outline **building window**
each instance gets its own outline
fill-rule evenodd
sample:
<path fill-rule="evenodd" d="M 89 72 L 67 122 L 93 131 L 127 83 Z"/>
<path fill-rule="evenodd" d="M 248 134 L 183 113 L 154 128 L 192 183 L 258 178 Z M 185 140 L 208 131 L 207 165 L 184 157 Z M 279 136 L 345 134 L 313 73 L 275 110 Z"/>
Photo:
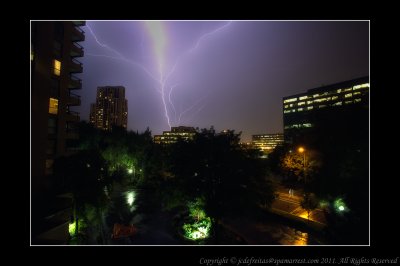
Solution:
<path fill-rule="evenodd" d="M 52 159 L 46 159 L 45 166 L 46 166 L 46 170 L 45 171 L 47 175 L 52 174 L 53 172 L 53 166 L 54 160 Z"/>
<path fill-rule="evenodd" d="M 53 97 L 59 97 L 60 86 L 59 81 L 57 78 L 52 78 L 52 82 L 50 96 Z"/>
<path fill-rule="evenodd" d="M 369 83 L 366 83 L 364 84 L 353 86 L 353 90 L 357 90 L 362 88 L 366 88 L 369 87 Z"/>
<path fill-rule="evenodd" d="M 284 103 L 293 102 L 297 101 L 297 98 L 290 98 L 292 99 L 288 99 L 284 100 Z"/>
<path fill-rule="evenodd" d="M 52 114 L 57 114 L 58 112 L 58 99 L 52 98 L 50 98 L 49 101 L 49 113 Z"/>
<path fill-rule="evenodd" d="M 49 117 L 48 122 L 48 133 L 49 135 L 53 135 L 56 134 L 57 123 L 57 119 L 53 117 Z"/>
<path fill-rule="evenodd" d="M 56 145 L 54 144 L 56 144 L 55 140 L 49 140 L 47 141 L 47 145 L 46 154 L 49 155 L 53 155 L 55 153 L 55 149 Z"/>
<path fill-rule="evenodd" d="M 60 61 L 55 59 L 53 62 L 53 73 L 58 76 L 60 76 L 61 68 L 61 63 Z"/>
<path fill-rule="evenodd" d="M 301 100 L 307 99 L 307 96 L 303 96 L 298 99 Z"/>
<path fill-rule="evenodd" d="M 352 97 L 352 93 L 347 93 L 349 94 L 345 94 L 345 98 L 349 98 Z"/>

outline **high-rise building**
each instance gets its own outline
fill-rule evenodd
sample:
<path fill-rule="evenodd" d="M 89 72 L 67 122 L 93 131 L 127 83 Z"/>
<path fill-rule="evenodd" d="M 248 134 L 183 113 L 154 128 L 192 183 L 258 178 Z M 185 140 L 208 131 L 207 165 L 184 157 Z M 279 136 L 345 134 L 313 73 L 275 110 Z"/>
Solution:
<path fill-rule="evenodd" d="M 193 139 L 193 138 L 196 133 L 196 129 L 192 127 L 178 126 L 180 127 L 173 127 L 172 126 L 171 131 L 163 131 L 163 135 L 155 135 L 154 138 L 154 142 L 158 144 L 171 144 L 177 142 L 179 138 L 186 141 Z"/>
<path fill-rule="evenodd" d="M 343 130 L 347 130 L 344 125 L 348 127 L 349 121 L 358 122 L 357 112 L 362 112 L 368 115 L 369 97 L 369 76 L 308 90 L 307 92 L 285 97 L 283 99 L 283 118 L 285 142 L 294 142 L 297 140 L 302 141 L 309 131 L 310 133 L 316 126 L 320 125 L 324 122 L 330 121 L 338 127 L 343 126 Z"/>
<path fill-rule="evenodd" d="M 97 89 L 96 104 L 91 104 L 90 111 L 90 121 L 95 127 L 103 130 L 107 130 L 111 131 L 113 126 L 118 126 L 122 127 L 127 128 L 127 124 L 128 110 L 127 101 L 125 98 L 125 88 L 122 86 L 105 86 L 103 87 L 98 87 Z"/>
<path fill-rule="evenodd" d="M 279 133 L 274 133 L 276 134 L 264 134 L 252 135 L 252 146 L 261 150 L 264 156 L 265 157 L 274 150 L 276 146 L 283 144 L 284 139 L 283 134 Z"/>
<path fill-rule="evenodd" d="M 31 185 L 32 215 L 31 219 L 32 225 L 32 243 L 52 243 L 61 244 L 66 242 L 68 238 L 68 224 L 70 216 L 66 210 L 70 210 L 72 200 L 69 194 L 64 194 L 62 185 L 53 178 L 53 163 L 56 158 L 69 155 L 75 151 L 78 138 L 77 123 L 80 119 L 79 115 L 73 108 L 80 105 L 80 96 L 73 92 L 82 88 L 82 81 L 77 75 L 83 71 L 82 63 L 76 59 L 84 56 L 84 49 L 79 43 L 85 40 L 85 34 L 80 27 L 86 24 L 82 21 L 31 21 L 31 49 L 30 53 L 31 71 Z"/>

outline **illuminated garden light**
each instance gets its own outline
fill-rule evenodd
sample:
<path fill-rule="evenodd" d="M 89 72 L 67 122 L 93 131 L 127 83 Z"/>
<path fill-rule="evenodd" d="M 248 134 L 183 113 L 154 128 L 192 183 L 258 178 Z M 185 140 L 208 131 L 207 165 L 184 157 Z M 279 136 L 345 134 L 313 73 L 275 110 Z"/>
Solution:
<path fill-rule="evenodd" d="M 69 226 L 69 232 L 70 236 L 74 236 L 76 231 L 76 223 L 74 222 L 72 223 L 70 223 Z"/>
<path fill-rule="evenodd" d="M 348 207 L 346 205 L 343 199 L 341 198 L 339 198 L 334 201 L 334 206 L 337 211 L 337 212 L 341 213 L 346 212 L 348 211 Z"/>
<path fill-rule="evenodd" d="M 128 173 L 131 174 L 133 173 L 133 169 L 128 169 Z"/>
<path fill-rule="evenodd" d="M 135 200 L 135 194 L 132 190 L 130 193 L 129 191 L 126 195 L 126 200 L 128 205 L 131 206 L 132 206 Z"/>

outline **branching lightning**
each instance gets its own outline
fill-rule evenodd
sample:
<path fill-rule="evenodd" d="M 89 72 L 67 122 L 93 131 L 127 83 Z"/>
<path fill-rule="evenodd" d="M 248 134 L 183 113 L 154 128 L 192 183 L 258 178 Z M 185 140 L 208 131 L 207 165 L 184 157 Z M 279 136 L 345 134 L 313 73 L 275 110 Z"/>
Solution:
<path fill-rule="evenodd" d="M 179 83 L 172 86 L 167 85 L 170 78 L 174 73 L 183 58 L 189 54 L 194 52 L 199 47 L 201 42 L 206 38 L 218 32 L 231 25 L 232 21 L 230 21 L 222 26 L 210 32 L 204 34 L 199 37 L 195 43 L 194 46 L 184 52 L 176 59 L 175 63 L 167 75 L 164 75 L 165 71 L 165 51 L 167 42 L 162 22 L 158 21 L 146 21 L 146 27 L 153 42 L 153 47 L 156 61 L 158 68 L 159 77 L 157 77 L 150 72 L 144 65 L 124 57 L 121 53 L 104 43 L 100 42 L 91 27 L 87 23 L 86 25 L 98 45 L 108 50 L 118 56 L 114 56 L 99 54 L 86 54 L 92 56 L 103 57 L 116 60 L 120 60 L 136 66 L 140 68 L 152 79 L 158 83 L 156 90 L 160 93 L 164 109 L 164 114 L 169 127 L 171 128 L 171 120 L 168 112 L 165 88 L 169 86 L 168 101 L 174 112 L 174 119 L 179 126 L 182 116 L 197 106 L 203 100 L 208 96 L 205 96 L 179 114 L 179 118 L 177 115 L 176 109 L 171 98 L 173 89 L 181 84 Z M 192 118 L 202 110 L 206 104 L 204 104 L 193 114 Z M 142 38 L 141 45 L 144 43 Z"/>

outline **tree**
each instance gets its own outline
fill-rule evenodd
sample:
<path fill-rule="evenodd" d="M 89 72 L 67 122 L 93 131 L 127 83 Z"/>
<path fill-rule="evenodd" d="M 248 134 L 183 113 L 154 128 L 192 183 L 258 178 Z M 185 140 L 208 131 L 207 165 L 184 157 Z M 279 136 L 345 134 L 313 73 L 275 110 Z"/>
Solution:
<path fill-rule="evenodd" d="M 307 216 L 309 220 L 310 213 L 318 207 L 318 202 L 314 194 L 306 192 L 303 198 L 303 199 L 300 204 L 302 208 L 306 210 L 307 212 Z"/>

